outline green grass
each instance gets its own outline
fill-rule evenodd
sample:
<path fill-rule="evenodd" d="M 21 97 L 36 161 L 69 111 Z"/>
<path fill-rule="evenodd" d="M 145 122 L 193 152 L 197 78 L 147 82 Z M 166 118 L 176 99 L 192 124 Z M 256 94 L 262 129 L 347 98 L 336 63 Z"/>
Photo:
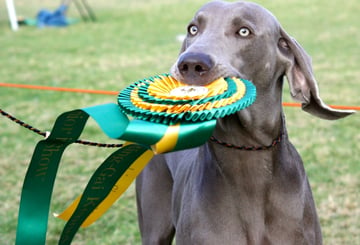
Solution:
<path fill-rule="evenodd" d="M 204 1 L 177 0 L 171 1 L 159 0 L 111 1 L 90 1 L 99 19 L 96 23 L 79 23 L 67 28 L 37 29 L 33 27 L 23 27 L 16 33 L 10 31 L 7 23 L 4 3 L 0 3 L 0 82 L 108 90 L 115 91 L 138 79 L 160 73 L 167 72 L 177 56 L 181 44 L 176 41 L 176 35 L 184 33 L 186 25 L 196 10 Z M 322 226 L 325 244 L 360 244 L 360 134 L 359 130 L 360 118 L 358 114 L 342 120 L 331 122 L 312 117 L 298 108 L 285 108 L 290 137 L 302 156 L 311 182 Z M 338 1 L 282 0 L 268 1 L 259 1 L 276 15 L 286 30 L 300 42 L 313 58 L 313 67 L 318 80 L 322 97 L 328 104 L 360 105 L 359 87 L 360 41 L 360 5 L 357 0 L 342 1 L 340 6 Z M 16 125 L 3 117 L 0 121 L 0 156 L 0 244 L 14 244 L 18 207 L 22 183 L 33 150 L 40 137 Z M 0 87 L 0 108 L 43 130 L 50 130 L 56 117 L 63 111 L 116 101 L 116 97 L 112 96 L 36 91 Z M 79 231 L 73 244 L 140 244 L 133 185 L 117 203 L 93 226 Z M 73 145 L 65 153 L 56 183 L 50 212 L 60 212 L 80 193 L 95 168 L 113 150 Z M 18 15 L 33 17 L 40 8 L 56 9 L 57 1 L 40 1 L 16 1 Z M 55 244 L 64 225 L 62 221 L 49 218 L 48 244 Z M 106 138 L 97 128 L 93 122 L 81 138 L 103 142 L 116 142 Z M 68 14 L 72 17 L 80 17 L 73 5 Z M 284 89 L 284 101 L 290 101 L 288 87 Z"/>

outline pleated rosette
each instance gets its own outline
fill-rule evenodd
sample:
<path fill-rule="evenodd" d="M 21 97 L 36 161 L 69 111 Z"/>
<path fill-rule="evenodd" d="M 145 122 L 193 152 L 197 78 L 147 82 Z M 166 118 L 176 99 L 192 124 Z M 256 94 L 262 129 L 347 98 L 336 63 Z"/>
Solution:
<path fill-rule="evenodd" d="M 204 86 L 187 85 L 177 80 L 168 74 L 164 74 L 143 79 L 136 82 L 130 85 L 120 92 L 118 99 L 118 103 L 122 111 L 132 117 L 143 120 L 159 123 L 168 124 L 172 124 L 183 121 L 194 122 L 206 121 L 224 117 L 250 106 L 256 100 L 256 88 L 250 81 L 234 77 L 220 78 Z"/>

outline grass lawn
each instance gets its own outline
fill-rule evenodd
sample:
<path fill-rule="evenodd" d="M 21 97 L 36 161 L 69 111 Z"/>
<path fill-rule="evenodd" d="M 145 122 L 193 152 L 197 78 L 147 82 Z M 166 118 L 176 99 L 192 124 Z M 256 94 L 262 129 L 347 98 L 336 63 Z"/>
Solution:
<path fill-rule="evenodd" d="M 185 32 L 187 23 L 195 11 L 206 1 L 194 0 L 154 0 L 120 1 L 110 0 L 106 1 L 89 1 L 96 13 L 98 21 L 94 23 L 81 22 L 66 28 L 54 28 L 38 29 L 34 27 L 22 27 L 15 33 L 11 31 L 8 25 L 4 2 L 0 2 L 0 83 L 16 83 L 116 91 L 141 78 L 169 71 L 170 67 L 176 59 L 181 44 L 176 40 L 176 36 Z M 325 245 L 360 244 L 360 118 L 359 113 L 340 121 L 325 121 L 311 116 L 297 108 L 285 108 L 290 137 L 302 156 L 311 182 L 322 226 Z M 358 0 L 339 1 L 333 0 L 307 0 L 275 1 L 258 0 L 261 4 L 271 10 L 278 18 L 287 32 L 296 38 L 313 58 L 313 66 L 323 100 L 329 104 L 360 105 L 359 67 L 360 63 L 360 5 Z M 13 244 L 15 240 L 18 207 L 23 179 L 35 146 L 41 137 L 11 122 L 4 117 L 0 117 L 0 203 L 0 244 Z M 116 96 L 66 93 L 0 87 L 0 108 L 42 130 L 50 130 L 57 116 L 65 111 L 110 102 L 116 102 Z M 83 189 L 88 179 L 96 168 L 113 150 L 79 145 L 73 145 L 65 152 L 55 186 L 50 212 L 61 212 Z M 117 203 L 98 221 L 90 227 L 79 231 L 72 244 L 141 244 L 137 223 L 133 185 Z M 33 1 L 17 0 L 16 4 L 18 16 L 34 17 L 40 8 L 55 9 L 59 1 Z M 56 244 L 65 222 L 49 217 L 48 244 Z M 115 143 L 101 133 L 91 121 L 81 138 L 100 142 Z M 80 17 L 75 7 L 71 5 L 69 17 Z M 284 101 L 291 101 L 287 86 L 284 90 Z"/>

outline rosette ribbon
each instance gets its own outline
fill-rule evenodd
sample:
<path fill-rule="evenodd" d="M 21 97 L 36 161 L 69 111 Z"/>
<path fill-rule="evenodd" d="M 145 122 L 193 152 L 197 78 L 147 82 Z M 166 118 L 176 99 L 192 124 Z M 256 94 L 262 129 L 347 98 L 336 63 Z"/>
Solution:
<path fill-rule="evenodd" d="M 141 115 L 137 109 L 132 113 L 133 105 L 126 105 L 127 101 L 123 98 L 129 95 L 126 91 L 119 94 L 119 106 L 112 103 L 65 112 L 58 117 L 50 134 L 46 139 L 39 142 L 36 147 L 28 168 L 23 185 L 19 211 L 16 241 L 16 245 L 38 245 L 45 244 L 49 210 L 54 183 L 62 155 L 67 146 L 75 142 L 81 134 L 89 117 L 93 118 L 105 134 L 111 138 L 125 141 L 124 146 L 113 153 L 100 165 L 90 179 L 83 193 L 62 213 L 56 216 L 67 221 L 58 243 L 62 245 L 70 244 L 79 228 L 88 226 L 98 219 L 120 196 L 129 186 L 155 154 L 158 154 L 197 147 L 205 143 L 210 137 L 215 127 L 217 118 L 225 116 L 250 105 L 255 99 L 256 94 L 255 87 L 248 82 L 244 82 L 245 86 L 241 98 L 231 99 L 237 92 L 231 91 L 232 84 L 228 80 L 226 89 L 211 91 L 202 100 L 206 105 L 190 112 L 182 105 L 180 110 L 173 107 L 169 110 L 164 111 L 160 102 L 157 106 L 156 96 L 149 96 L 151 102 L 163 111 L 157 114 L 145 112 Z M 216 109 L 224 107 L 223 102 L 212 110 L 209 106 L 207 97 L 217 100 L 221 100 L 216 93 L 225 93 L 224 97 L 234 100 L 229 104 L 236 104 L 235 109 L 231 106 L 223 112 Z M 165 80 L 159 76 L 149 82 L 143 80 L 131 89 L 142 90 L 141 85 L 148 87 L 157 80 Z M 206 110 L 206 116 L 200 115 L 199 110 Z M 181 98 L 187 103 L 193 103 L 189 98 Z M 126 114 L 136 116 L 131 121 Z M 140 105 L 141 110 L 147 110 L 145 105 Z M 201 99 L 196 99 L 195 107 Z M 241 105 L 238 103 L 239 99 L 243 100 Z M 159 119 L 159 114 L 163 115 L 163 119 Z M 129 100 L 137 97 L 133 95 Z M 172 115 L 177 113 L 177 117 Z"/>

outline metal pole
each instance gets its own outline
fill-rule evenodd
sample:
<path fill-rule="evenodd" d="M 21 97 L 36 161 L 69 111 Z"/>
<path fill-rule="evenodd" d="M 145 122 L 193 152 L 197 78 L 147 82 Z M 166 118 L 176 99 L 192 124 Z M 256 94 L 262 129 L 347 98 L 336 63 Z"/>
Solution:
<path fill-rule="evenodd" d="M 83 5 L 87 11 L 89 16 L 90 16 L 90 17 L 92 21 L 96 21 L 96 17 L 94 13 L 94 12 L 86 0 L 82 0 Z"/>
<path fill-rule="evenodd" d="M 15 8 L 13 0 L 6 0 L 6 4 L 9 17 L 11 28 L 13 31 L 17 31 L 19 26 L 18 25 L 16 14 Z"/>

